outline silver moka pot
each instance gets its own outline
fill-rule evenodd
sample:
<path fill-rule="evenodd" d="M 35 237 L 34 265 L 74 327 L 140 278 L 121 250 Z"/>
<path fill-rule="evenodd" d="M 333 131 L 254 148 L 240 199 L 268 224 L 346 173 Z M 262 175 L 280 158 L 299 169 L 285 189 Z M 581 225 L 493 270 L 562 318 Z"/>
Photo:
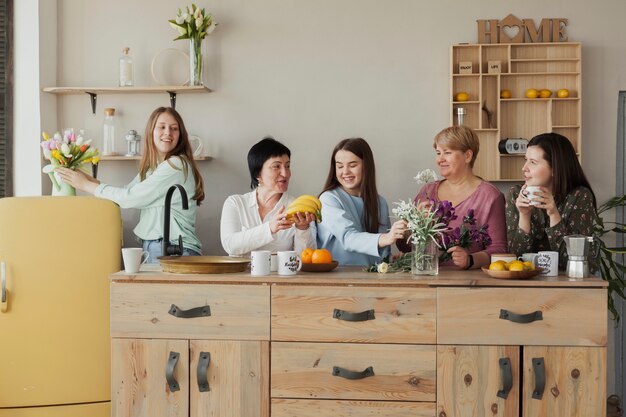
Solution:
<path fill-rule="evenodd" d="M 596 238 L 590 236 L 578 235 L 564 236 L 568 258 L 566 272 L 568 277 L 579 278 L 589 277 L 589 268 L 588 259 L 592 244 Z"/>

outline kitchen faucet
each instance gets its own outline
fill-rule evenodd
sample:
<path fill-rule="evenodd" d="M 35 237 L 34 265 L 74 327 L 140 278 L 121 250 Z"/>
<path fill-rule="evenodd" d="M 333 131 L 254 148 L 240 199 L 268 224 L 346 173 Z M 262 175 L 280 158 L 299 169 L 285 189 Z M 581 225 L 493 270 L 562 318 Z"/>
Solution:
<path fill-rule="evenodd" d="M 179 235 L 178 244 L 169 245 L 170 225 L 170 219 L 171 201 L 173 194 L 176 189 L 180 191 L 182 203 L 182 207 L 184 210 L 188 210 L 188 200 L 187 193 L 181 184 L 175 184 L 169 188 L 166 194 L 165 201 L 164 224 L 163 233 L 164 233 L 162 245 L 162 256 L 166 256 L 170 255 L 175 256 L 181 256 L 183 253 L 182 235 Z"/>

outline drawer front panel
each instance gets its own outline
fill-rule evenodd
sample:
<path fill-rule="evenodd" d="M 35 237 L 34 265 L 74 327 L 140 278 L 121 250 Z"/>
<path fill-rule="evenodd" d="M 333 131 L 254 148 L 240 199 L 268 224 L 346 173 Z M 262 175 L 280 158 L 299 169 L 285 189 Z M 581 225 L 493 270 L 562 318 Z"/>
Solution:
<path fill-rule="evenodd" d="M 436 346 L 310 343 L 273 342 L 271 350 L 271 397 L 299 398 L 402 401 L 435 401 L 436 379 Z M 358 379 L 349 379 L 349 372 L 367 374 Z"/>
<path fill-rule="evenodd" d="M 506 288 L 469 289 L 465 288 L 439 288 L 438 293 L 438 344 L 519 345 L 563 345 L 586 346 L 605 346 L 607 342 L 607 317 L 606 313 L 607 293 L 605 289 L 576 289 L 530 288 L 520 289 Z"/>
<path fill-rule="evenodd" d="M 265 286 L 238 285 L 166 284 L 139 284 L 111 283 L 111 336 L 116 337 L 179 338 L 200 339 L 263 340 L 269 340 L 270 326 L 270 288 Z M 172 305 L 176 306 L 179 312 L 196 308 L 210 306 L 210 315 L 190 318 L 177 317 L 169 313 Z"/>
<path fill-rule="evenodd" d="M 272 340 L 291 341 L 365 342 L 370 343 L 409 343 L 432 344 L 436 343 L 436 290 L 431 288 L 415 289 L 370 288 L 362 287 L 299 287 L 277 286 L 272 289 Z"/>
<path fill-rule="evenodd" d="M 435 403 L 397 402 L 349 401 L 325 400 L 304 400 L 282 399 L 273 399 L 271 403 L 271 417 L 335 417 L 339 416 L 344 417 L 435 417 Z"/>

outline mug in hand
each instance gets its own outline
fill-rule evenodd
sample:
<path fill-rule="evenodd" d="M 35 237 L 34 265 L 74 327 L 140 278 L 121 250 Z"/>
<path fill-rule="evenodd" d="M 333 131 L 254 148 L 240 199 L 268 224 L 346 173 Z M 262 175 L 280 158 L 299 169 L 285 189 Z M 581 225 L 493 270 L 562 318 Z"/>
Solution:
<path fill-rule="evenodd" d="M 135 273 L 139 272 L 140 265 L 146 262 L 149 258 L 149 253 L 141 248 L 122 248 L 122 254 L 124 266 L 127 273 Z"/>
<path fill-rule="evenodd" d="M 541 204 L 540 202 L 535 200 L 542 192 L 539 186 L 537 186 L 531 185 L 526 187 L 524 193 L 525 191 L 525 196 L 527 197 L 530 202 L 528 203 L 531 205 L 537 205 Z"/>

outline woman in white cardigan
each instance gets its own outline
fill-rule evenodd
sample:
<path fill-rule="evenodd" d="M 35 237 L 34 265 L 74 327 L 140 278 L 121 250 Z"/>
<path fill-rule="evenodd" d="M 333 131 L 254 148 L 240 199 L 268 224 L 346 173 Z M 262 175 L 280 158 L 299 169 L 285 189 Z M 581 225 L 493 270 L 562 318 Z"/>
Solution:
<path fill-rule="evenodd" d="M 224 249 L 230 256 L 249 256 L 250 252 L 256 250 L 268 250 L 272 252 L 287 250 L 295 250 L 299 253 L 306 247 L 316 248 L 315 228 L 310 225 L 316 220 L 312 213 L 297 213 L 294 221 L 286 220 L 286 208 L 294 198 L 287 193 L 291 173 L 290 168 L 290 150 L 280 142 L 268 137 L 255 144 L 248 153 L 248 164 L 250 172 L 252 191 L 246 194 L 229 196 L 223 206 L 220 228 L 221 242 Z"/>

